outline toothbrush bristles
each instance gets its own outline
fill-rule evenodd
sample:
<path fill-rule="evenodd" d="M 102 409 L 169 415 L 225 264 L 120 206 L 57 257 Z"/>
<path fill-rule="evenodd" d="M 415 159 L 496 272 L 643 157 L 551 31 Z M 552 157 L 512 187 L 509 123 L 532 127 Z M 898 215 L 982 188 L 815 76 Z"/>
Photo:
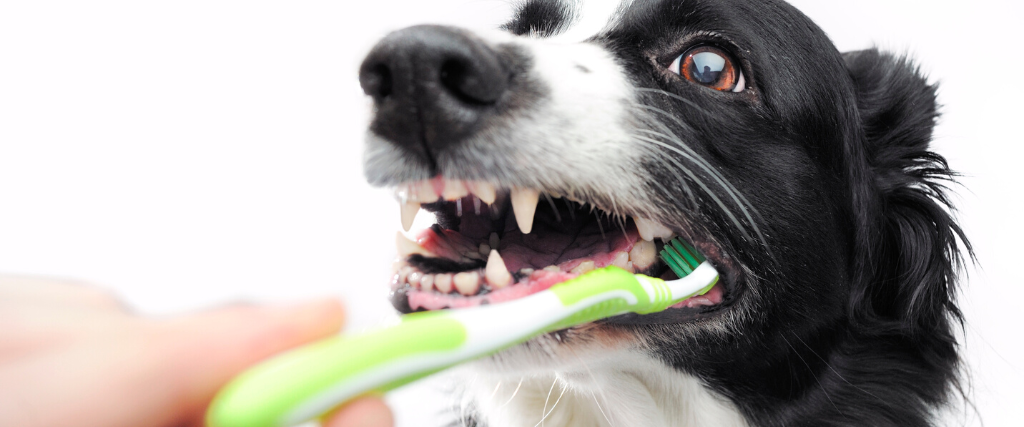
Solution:
<path fill-rule="evenodd" d="M 666 244 L 660 253 L 662 259 L 678 277 L 682 278 L 689 274 L 704 261 L 704 257 L 691 245 L 687 242 L 679 238 L 675 238 Z"/>

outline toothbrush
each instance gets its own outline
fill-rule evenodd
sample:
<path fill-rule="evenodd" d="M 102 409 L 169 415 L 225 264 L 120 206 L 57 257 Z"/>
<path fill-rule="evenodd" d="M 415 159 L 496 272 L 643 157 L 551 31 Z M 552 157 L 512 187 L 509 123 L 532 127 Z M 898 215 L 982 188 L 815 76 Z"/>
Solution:
<path fill-rule="evenodd" d="M 615 266 L 594 270 L 540 292 L 508 302 L 469 308 L 405 314 L 398 325 L 362 335 L 333 337 L 281 354 L 243 373 L 228 384 L 213 400 L 207 414 L 207 424 L 211 427 L 266 427 L 295 425 L 315 418 L 346 401 L 368 393 L 382 393 L 463 362 L 491 354 L 541 334 L 629 312 L 645 314 L 661 311 L 692 296 L 705 294 L 719 280 L 718 272 L 688 243 L 676 237 L 666 244 L 660 254 L 662 259 L 681 279 L 669 281 L 632 273 Z"/>

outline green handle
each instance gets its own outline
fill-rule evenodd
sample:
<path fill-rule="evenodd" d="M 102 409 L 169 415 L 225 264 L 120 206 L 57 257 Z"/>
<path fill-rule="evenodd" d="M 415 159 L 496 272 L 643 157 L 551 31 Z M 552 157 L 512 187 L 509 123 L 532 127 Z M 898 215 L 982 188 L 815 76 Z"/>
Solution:
<path fill-rule="evenodd" d="M 214 400 L 207 415 L 207 423 L 212 427 L 256 427 L 286 425 L 301 422 L 311 417 L 307 413 L 294 420 L 288 415 L 320 394 L 326 392 L 333 386 L 350 382 L 357 376 L 400 359 L 453 350 L 463 344 L 466 339 L 466 330 L 460 322 L 447 316 L 442 312 L 413 313 L 403 317 L 403 322 L 394 327 L 359 336 L 349 337 L 335 337 L 285 353 L 245 373 L 234 380 Z M 435 370 L 404 377 L 372 389 L 372 392 L 382 393 L 435 372 Z"/>

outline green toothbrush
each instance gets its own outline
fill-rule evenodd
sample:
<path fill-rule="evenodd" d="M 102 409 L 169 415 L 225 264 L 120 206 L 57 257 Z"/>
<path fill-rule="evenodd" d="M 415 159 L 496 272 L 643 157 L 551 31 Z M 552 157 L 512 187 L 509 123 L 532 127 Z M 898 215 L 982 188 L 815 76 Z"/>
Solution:
<path fill-rule="evenodd" d="M 220 391 L 207 411 L 207 424 L 211 427 L 238 427 L 289 426 L 313 419 L 346 401 L 366 393 L 382 393 L 460 363 L 493 353 L 541 334 L 629 312 L 645 314 L 661 311 L 692 296 L 705 294 L 718 280 L 718 273 L 688 242 L 675 238 L 663 247 L 661 258 L 681 278 L 669 281 L 637 274 L 612 266 L 592 271 L 532 295 L 504 303 L 461 309 L 414 313 L 402 316 L 400 325 L 360 335 L 332 337 L 279 355 L 241 374 Z M 526 312 L 531 316 L 514 316 Z"/>

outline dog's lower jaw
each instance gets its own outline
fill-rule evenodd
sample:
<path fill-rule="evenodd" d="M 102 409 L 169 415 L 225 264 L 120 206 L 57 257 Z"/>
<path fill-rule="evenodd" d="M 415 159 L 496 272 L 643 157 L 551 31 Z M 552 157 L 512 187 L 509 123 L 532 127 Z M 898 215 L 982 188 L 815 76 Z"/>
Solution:
<path fill-rule="evenodd" d="M 637 350 L 620 349 L 595 360 L 581 354 L 575 362 L 560 369 L 518 373 L 509 372 L 495 373 L 490 362 L 480 362 L 456 374 L 466 376 L 465 397 L 459 412 L 463 418 L 460 425 L 486 427 L 531 427 L 541 425 L 575 427 L 647 426 L 652 427 L 747 427 L 748 423 L 735 405 L 709 388 L 695 377 L 673 368 Z"/>

